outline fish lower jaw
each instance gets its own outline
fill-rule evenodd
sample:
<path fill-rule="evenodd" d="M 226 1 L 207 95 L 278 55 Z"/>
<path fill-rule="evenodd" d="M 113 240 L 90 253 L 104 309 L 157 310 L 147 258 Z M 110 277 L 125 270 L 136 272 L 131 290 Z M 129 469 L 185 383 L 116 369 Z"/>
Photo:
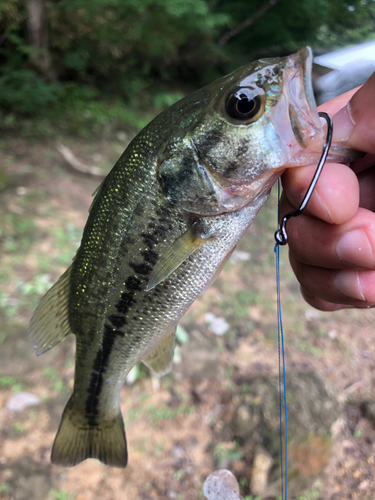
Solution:
<path fill-rule="evenodd" d="M 322 154 L 324 145 L 317 143 L 310 147 L 300 151 L 289 160 L 286 164 L 286 168 L 300 167 L 318 163 Z M 337 143 L 332 143 L 327 158 L 326 162 L 345 163 L 349 163 L 362 157 L 363 153 L 355 150 L 343 144 Z"/>
<path fill-rule="evenodd" d="M 328 154 L 327 161 L 333 162 L 344 163 L 349 163 L 355 160 L 364 157 L 365 153 L 355 150 L 346 145 L 342 143 L 337 142 L 333 142 L 330 149 Z"/>
<path fill-rule="evenodd" d="M 231 212 L 239 210 L 249 205 L 265 193 L 269 191 L 278 178 L 281 176 L 285 169 L 283 166 L 279 168 L 267 171 L 261 176 L 250 181 L 245 181 L 241 183 L 233 183 L 229 189 L 223 190 L 222 197 L 220 201 L 220 205 L 224 212 Z"/>

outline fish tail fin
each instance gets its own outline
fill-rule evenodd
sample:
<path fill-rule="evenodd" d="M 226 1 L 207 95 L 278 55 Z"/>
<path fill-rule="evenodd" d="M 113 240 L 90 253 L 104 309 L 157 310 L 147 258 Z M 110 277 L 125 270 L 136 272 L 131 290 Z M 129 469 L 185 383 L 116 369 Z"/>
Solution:
<path fill-rule="evenodd" d="M 74 408 L 74 404 L 71 397 L 64 411 L 58 432 L 55 439 L 52 450 L 51 460 L 54 464 L 68 467 L 73 466 L 88 458 L 95 458 L 110 466 L 122 468 L 126 467 L 127 463 L 127 447 L 124 426 L 120 409 L 117 416 L 111 420 L 99 420 L 93 425 L 86 421 L 84 422 L 80 419 L 75 418 L 76 413 Z"/>

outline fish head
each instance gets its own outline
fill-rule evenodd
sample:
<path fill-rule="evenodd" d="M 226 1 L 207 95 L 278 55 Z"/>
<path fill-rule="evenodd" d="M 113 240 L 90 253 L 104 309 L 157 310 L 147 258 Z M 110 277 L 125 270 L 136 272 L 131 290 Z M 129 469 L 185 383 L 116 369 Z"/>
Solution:
<path fill-rule="evenodd" d="M 242 67 L 184 99 L 174 107 L 174 135 L 164 152 L 161 173 L 161 183 L 172 201 L 189 206 L 190 211 L 205 215 L 236 210 L 249 203 L 269 189 L 286 168 L 311 164 L 319 160 L 325 143 L 325 120 L 319 117 L 314 98 L 311 79 L 312 53 L 310 48 L 304 47 L 295 54 L 280 58 L 261 59 Z M 334 159 L 347 160 L 347 151 L 342 156 Z M 190 193 L 186 202 L 186 192 Z"/>

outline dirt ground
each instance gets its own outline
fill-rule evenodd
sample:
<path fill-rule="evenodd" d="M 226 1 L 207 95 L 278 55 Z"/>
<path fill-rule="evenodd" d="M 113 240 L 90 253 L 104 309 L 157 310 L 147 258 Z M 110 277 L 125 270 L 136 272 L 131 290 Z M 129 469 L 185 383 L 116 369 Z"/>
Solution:
<path fill-rule="evenodd" d="M 259 390 L 272 380 L 268 393 L 277 395 L 278 354 L 273 234 L 276 224 L 276 203 L 274 195 L 258 216 L 215 284 L 196 301 L 182 320 L 178 350 L 172 372 L 161 379 L 153 379 L 145 368 L 141 368 L 121 392 L 121 405 L 127 433 L 129 464 L 125 470 L 106 467 L 97 460 L 87 460 L 71 469 L 50 465 L 50 452 L 63 410 L 73 385 L 74 367 L 74 339 L 70 338 L 40 357 L 36 357 L 26 335 L 27 324 L 39 299 L 70 263 L 78 245 L 93 192 L 101 179 L 73 171 L 63 160 L 53 141 L 28 141 L 6 136 L 0 145 L 0 500 L 74 499 L 79 500 L 167 499 L 190 500 L 204 498 L 203 483 L 212 470 L 223 467 L 232 471 L 240 484 L 242 499 L 276 499 L 280 494 L 277 449 L 279 443 L 277 406 L 267 406 L 267 395 Z M 375 402 L 374 379 L 375 353 L 374 310 L 328 313 L 317 312 L 303 302 L 287 261 L 287 249 L 281 249 L 281 299 L 283 310 L 287 373 L 291 381 L 287 394 L 291 417 L 288 432 L 290 471 L 288 497 L 297 499 L 368 500 L 375 498 Z M 108 170 L 125 146 L 119 139 L 77 142 L 65 137 L 65 143 L 82 160 Z M 256 458 L 269 457 L 269 466 L 261 472 Z M 305 386 L 298 386 L 298 381 L 306 380 Z"/>

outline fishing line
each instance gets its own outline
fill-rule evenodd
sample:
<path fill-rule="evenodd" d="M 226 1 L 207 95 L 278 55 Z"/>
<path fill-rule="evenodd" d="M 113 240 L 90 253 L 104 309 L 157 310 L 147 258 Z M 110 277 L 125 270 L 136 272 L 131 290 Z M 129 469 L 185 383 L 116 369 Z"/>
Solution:
<path fill-rule="evenodd" d="M 286 223 L 290 218 L 300 215 L 305 208 L 315 188 L 320 175 L 327 158 L 332 139 L 333 127 L 331 116 L 324 112 L 319 112 L 319 116 L 325 119 L 327 123 L 327 131 L 326 140 L 323 151 L 313 178 L 300 206 L 296 211 L 290 212 L 282 218 L 279 229 L 275 233 L 276 244 L 274 249 L 276 262 L 276 280 L 277 302 L 278 338 L 278 357 L 279 379 L 279 415 L 280 437 L 280 456 L 281 478 L 281 489 L 282 499 L 287 500 L 287 450 L 288 428 L 288 416 L 287 407 L 286 384 L 285 353 L 284 346 L 284 338 L 281 307 L 280 288 L 280 264 L 279 260 L 280 252 L 280 245 L 285 245 L 288 240 L 286 229 Z M 280 220 L 279 211 L 281 186 L 281 182 L 279 178 L 278 183 L 278 221 Z M 282 408 L 284 405 L 284 430 L 283 427 L 283 415 Z M 285 442 L 285 449 L 283 453 L 283 433 Z"/>
<path fill-rule="evenodd" d="M 285 376 L 285 361 L 284 344 L 282 318 L 281 310 L 280 289 L 280 267 L 279 262 L 280 246 L 277 241 L 274 248 L 276 263 L 276 280 L 277 302 L 278 341 L 278 381 L 279 385 L 278 389 L 279 399 L 279 411 L 280 457 L 281 485 L 281 495 L 284 499 L 284 462 L 285 464 L 285 500 L 287 497 L 287 417 L 286 385 Z M 284 424 L 285 446 L 285 463 L 283 456 L 283 429 L 282 406 L 282 386 L 284 390 Z M 281 182 L 278 178 L 278 208 L 277 212 L 278 220 L 279 222 L 279 211 L 281 188 Z M 283 373 L 283 384 L 282 382 L 281 369 Z"/>

